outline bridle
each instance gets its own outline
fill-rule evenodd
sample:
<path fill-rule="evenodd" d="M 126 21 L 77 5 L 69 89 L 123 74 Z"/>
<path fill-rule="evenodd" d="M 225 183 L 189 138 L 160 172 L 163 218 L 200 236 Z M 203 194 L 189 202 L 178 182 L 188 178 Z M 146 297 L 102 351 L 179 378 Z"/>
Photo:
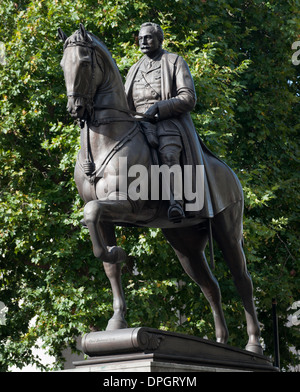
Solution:
<path fill-rule="evenodd" d="M 115 122 L 133 122 L 137 123 L 143 121 L 156 122 L 157 118 L 145 114 L 136 112 L 126 108 L 120 108 L 102 105 L 101 107 L 97 107 L 97 110 L 114 110 L 119 112 L 128 114 L 128 117 L 107 117 L 95 119 L 94 97 L 98 94 L 96 90 L 94 91 L 93 89 L 95 77 L 95 61 L 101 69 L 102 68 L 98 61 L 95 52 L 95 48 L 93 44 L 88 42 L 78 41 L 76 42 L 69 43 L 64 46 L 64 50 L 68 47 L 76 46 L 89 47 L 91 50 L 91 60 L 92 74 L 89 83 L 88 94 L 80 93 L 73 91 L 67 93 L 67 97 L 77 97 L 83 99 L 86 107 L 83 118 L 77 119 L 81 129 L 85 128 L 86 145 L 85 154 L 86 159 L 82 166 L 84 173 L 88 178 L 91 184 L 95 184 L 95 180 L 98 175 L 101 177 L 104 168 L 112 157 L 120 148 L 137 134 L 140 128 L 135 126 L 120 140 L 113 150 L 109 153 L 98 171 L 95 168 L 95 163 L 91 160 L 90 139 L 89 134 L 90 132 L 89 125 L 98 126 L 109 124 Z"/>
<path fill-rule="evenodd" d="M 94 45 L 88 42 L 78 41 L 76 42 L 69 43 L 64 47 L 64 51 L 68 47 L 76 46 L 89 47 L 92 53 L 91 58 L 91 62 L 92 74 L 89 83 L 88 93 L 85 94 L 72 91 L 67 93 L 67 97 L 75 97 L 82 98 L 85 103 L 87 107 L 87 111 L 90 118 L 86 116 L 78 120 L 82 128 L 82 122 L 88 122 L 94 126 L 98 126 L 115 122 L 137 122 L 144 121 L 155 122 L 158 120 L 154 117 L 128 109 L 123 109 L 116 107 L 109 106 L 105 106 L 97 107 L 97 110 L 105 110 L 109 109 L 128 114 L 130 117 L 126 118 L 122 117 L 108 117 L 99 119 L 95 119 L 94 116 L 95 107 L 94 106 L 94 97 L 99 94 L 96 89 L 95 92 L 92 87 L 96 84 L 92 82 L 94 82 L 95 78 L 95 61 L 102 70 L 102 67 L 97 60 L 97 57 L 95 53 L 95 49 Z M 137 116 L 139 117 L 132 117 Z"/>
<path fill-rule="evenodd" d="M 93 89 L 95 77 L 95 67 L 94 65 L 96 56 L 94 50 L 95 50 L 93 45 L 87 42 L 78 41 L 76 42 L 68 43 L 64 48 L 64 50 L 69 47 L 74 47 L 78 46 L 87 47 L 91 49 L 91 66 L 92 72 L 91 77 L 88 84 L 87 93 L 80 93 L 75 91 L 67 92 L 67 97 L 73 97 L 82 99 L 86 107 L 85 116 L 82 120 L 87 122 L 88 117 L 93 118 L 94 108 L 94 98 L 96 91 Z M 87 110 L 88 114 L 86 114 Z"/>

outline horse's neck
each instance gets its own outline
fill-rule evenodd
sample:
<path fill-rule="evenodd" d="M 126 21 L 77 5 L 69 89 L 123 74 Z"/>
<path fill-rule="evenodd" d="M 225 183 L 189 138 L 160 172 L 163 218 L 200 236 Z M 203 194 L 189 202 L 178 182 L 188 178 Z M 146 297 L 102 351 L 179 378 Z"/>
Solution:
<path fill-rule="evenodd" d="M 112 67 L 106 64 L 104 73 L 105 79 L 100 85 L 94 98 L 94 102 L 95 116 L 100 120 L 107 115 L 104 109 L 115 109 L 113 113 L 110 113 L 115 117 L 120 117 L 124 118 L 129 117 L 129 113 L 125 114 L 129 109 L 122 79 L 117 66 Z"/>
<path fill-rule="evenodd" d="M 87 142 L 86 133 L 85 129 L 82 130 L 81 143 L 82 155 L 86 149 L 88 143 L 94 162 L 97 164 L 101 163 L 115 146 L 121 140 L 128 134 L 133 125 L 132 121 L 115 121 L 121 118 L 123 120 L 130 120 L 130 116 L 127 111 L 129 109 L 122 79 L 116 64 L 112 62 L 108 56 L 103 61 L 102 79 L 104 74 L 104 79 L 99 82 L 99 86 L 94 97 L 94 120 L 89 127 L 89 142 Z M 105 122 L 109 120 L 107 124 L 102 122 Z"/>
<path fill-rule="evenodd" d="M 104 90 L 100 90 L 96 95 L 94 99 L 94 106 L 95 114 L 98 119 L 102 119 L 105 114 L 103 110 L 106 109 L 115 109 L 114 117 L 120 117 L 121 113 L 125 113 L 129 109 L 125 95 L 121 88 L 117 90 L 113 92 L 108 92 Z M 127 117 L 129 116 L 127 113 Z"/>
<path fill-rule="evenodd" d="M 132 121 L 127 122 L 126 119 L 130 120 L 130 116 L 127 111 L 129 109 L 121 76 L 113 70 L 115 72 L 106 73 L 105 81 L 98 90 L 94 98 L 94 119 L 93 124 L 90 124 L 89 137 L 89 146 L 93 159 L 97 166 L 99 166 L 110 152 L 128 133 L 132 129 L 133 125 Z M 82 130 L 81 144 L 82 154 L 86 150 L 87 142 L 85 129 Z M 108 123 L 101 124 L 102 121 L 106 122 L 108 119 Z M 125 121 L 116 121 L 120 118 Z M 99 124 L 97 126 L 97 119 Z"/>

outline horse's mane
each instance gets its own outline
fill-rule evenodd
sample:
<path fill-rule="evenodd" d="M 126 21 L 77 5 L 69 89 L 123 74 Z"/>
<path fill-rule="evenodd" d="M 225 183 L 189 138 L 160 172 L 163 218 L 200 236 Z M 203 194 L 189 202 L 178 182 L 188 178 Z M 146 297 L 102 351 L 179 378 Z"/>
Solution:
<path fill-rule="evenodd" d="M 71 35 L 67 38 L 64 44 L 64 49 L 70 45 L 80 45 L 93 47 L 100 56 L 102 61 L 110 63 L 111 67 L 115 68 L 119 73 L 119 70 L 114 59 L 113 59 L 111 54 L 106 45 L 97 37 L 93 33 L 86 31 L 86 35 L 83 36 L 80 29 L 76 31 Z"/>

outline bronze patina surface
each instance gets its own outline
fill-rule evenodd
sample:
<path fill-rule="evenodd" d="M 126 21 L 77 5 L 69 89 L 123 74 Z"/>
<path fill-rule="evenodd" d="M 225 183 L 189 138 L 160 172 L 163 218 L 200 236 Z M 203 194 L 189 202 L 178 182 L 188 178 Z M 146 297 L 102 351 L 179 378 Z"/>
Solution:
<path fill-rule="evenodd" d="M 175 251 L 185 271 L 200 287 L 211 306 L 214 318 L 217 343 L 227 343 L 228 333 L 221 303 L 221 295 L 218 283 L 209 267 L 204 252 L 206 245 L 212 237 L 216 240 L 230 269 L 236 286 L 244 305 L 249 339 L 246 349 L 261 354 L 260 331 L 253 300 L 253 287 L 247 268 L 242 244 L 243 238 L 243 192 L 239 180 L 230 168 L 207 149 L 196 133 L 190 114 L 196 102 L 196 96 L 193 82 L 187 63 L 179 56 L 162 50 L 163 36 L 159 26 L 148 23 L 142 26 L 139 35 L 140 48 L 144 55 L 129 71 L 124 89 L 123 82 L 116 64 L 104 43 L 80 24 L 80 29 L 68 38 L 59 28 L 59 34 L 64 43 L 64 53 L 61 64 L 64 71 L 68 100 L 68 110 L 72 117 L 79 120 L 81 131 L 81 147 L 75 167 L 75 181 L 80 195 L 86 204 L 84 210 L 84 224 L 88 227 L 95 257 L 101 260 L 112 287 L 114 313 L 107 326 L 107 330 L 115 330 L 128 327 L 125 320 L 126 306 L 121 281 L 121 263 L 126 257 L 125 251 L 116 244 L 115 225 L 154 227 L 159 227 Z M 135 184 L 136 179 L 119 163 L 126 163 L 127 168 L 137 167 L 144 168 L 148 174 L 155 165 L 182 168 L 189 166 L 193 168 L 192 184 L 197 184 L 197 167 L 204 168 L 201 189 L 203 196 L 198 208 L 191 208 L 191 199 L 174 197 L 175 190 L 174 181 L 169 183 L 170 199 L 164 200 L 151 198 L 151 177 L 143 176 L 143 185 L 149 189 L 149 197 L 134 198 L 127 190 Z"/>

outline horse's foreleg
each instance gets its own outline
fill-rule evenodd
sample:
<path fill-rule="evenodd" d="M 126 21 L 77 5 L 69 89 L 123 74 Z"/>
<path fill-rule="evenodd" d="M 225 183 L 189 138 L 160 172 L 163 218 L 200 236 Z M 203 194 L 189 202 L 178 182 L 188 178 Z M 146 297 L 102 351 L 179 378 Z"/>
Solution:
<path fill-rule="evenodd" d="M 110 282 L 113 295 L 113 307 L 114 313 L 112 317 L 109 321 L 106 330 L 113 330 L 126 328 L 127 324 L 125 320 L 126 305 L 121 280 L 121 266 L 119 263 L 125 260 L 126 254 L 124 250 L 116 245 L 115 231 L 113 223 L 110 223 L 102 220 L 114 214 L 116 207 L 122 207 L 122 212 L 126 211 L 125 201 L 115 203 L 111 202 L 90 201 L 86 206 L 84 210 L 84 220 L 89 230 L 93 246 L 94 255 L 102 260 L 105 272 Z"/>
<path fill-rule="evenodd" d="M 112 317 L 108 322 L 106 330 L 114 330 L 118 329 L 127 328 L 127 323 L 125 319 L 126 309 L 126 305 L 121 279 L 121 264 L 115 264 L 104 262 L 103 264 L 105 272 L 110 282 L 112 290 L 113 296 L 113 309 L 114 313 Z M 110 249 L 116 245 L 115 228 L 113 224 L 101 222 L 99 225 L 99 230 L 101 237 Z"/>
<path fill-rule="evenodd" d="M 112 289 L 113 295 L 113 307 L 114 313 L 112 317 L 109 321 L 107 325 L 106 330 L 113 330 L 127 328 L 127 324 L 125 320 L 126 309 L 126 305 L 121 281 L 121 264 L 112 264 L 104 262 L 103 264 L 105 272 L 110 281 Z"/>
<path fill-rule="evenodd" d="M 126 252 L 120 247 L 116 246 L 116 244 L 112 245 L 105 240 L 102 228 L 103 221 L 109 220 L 113 214 L 117 214 L 120 209 L 123 214 L 126 210 L 128 201 L 111 201 L 105 202 L 94 200 L 87 203 L 84 209 L 84 220 L 89 230 L 90 235 L 93 247 L 93 250 L 95 257 L 100 259 L 105 262 L 112 263 L 119 263 L 125 261 L 126 257 Z M 131 208 L 130 204 L 128 208 Z"/>

